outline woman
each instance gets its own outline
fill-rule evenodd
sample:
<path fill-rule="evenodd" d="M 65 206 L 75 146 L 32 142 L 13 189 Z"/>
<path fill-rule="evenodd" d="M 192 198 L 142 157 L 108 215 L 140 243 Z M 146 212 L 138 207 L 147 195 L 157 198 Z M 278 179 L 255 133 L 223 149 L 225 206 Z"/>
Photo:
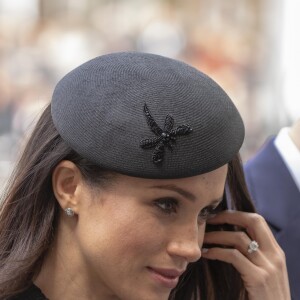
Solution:
<path fill-rule="evenodd" d="M 0 225 L 0 299 L 125 299 L 290 299 L 284 255 L 274 239 L 264 220 L 255 213 L 244 184 L 238 153 L 244 138 L 244 128 L 239 113 L 224 91 L 210 78 L 184 63 L 156 55 L 132 52 L 103 55 L 80 66 L 65 76 L 56 86 L 51 102 L 39 120 L 13 176 L 2 203 Z M 227 181 L 231 204 L 236 210 L 228 210 L 224 189 Z"/>

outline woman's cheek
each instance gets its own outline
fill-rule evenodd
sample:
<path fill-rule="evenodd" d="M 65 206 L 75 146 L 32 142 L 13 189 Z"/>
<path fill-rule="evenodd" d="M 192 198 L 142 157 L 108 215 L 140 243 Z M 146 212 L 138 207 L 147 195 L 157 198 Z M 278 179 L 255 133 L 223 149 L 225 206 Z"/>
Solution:
<path fill-rule="evenodd" d="M 123 252 L 134 253 L 135 256 L 138 253 L 143 253 L 150 252 L 155 253 L 161 248 L 164 243 L 164 230 L 157 221 L 156 223 L 153 216 L 143 218 L 139 216 L 130 220 L 127 218 L 121 221 L 118 225 L 121 225 L 114 228 L 111 237 L 114 240 L 110 242 L 113 243 Z"/>

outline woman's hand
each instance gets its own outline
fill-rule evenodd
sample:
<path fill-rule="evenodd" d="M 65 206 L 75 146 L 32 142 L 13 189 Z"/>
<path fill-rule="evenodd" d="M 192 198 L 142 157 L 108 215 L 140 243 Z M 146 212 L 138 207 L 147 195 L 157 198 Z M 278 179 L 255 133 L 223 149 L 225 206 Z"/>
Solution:
<path fill-rule="evenodd" d="M 245 231 L 217 231 L 205 233 L 204 244 L 214 244 L 226 246 L 226 248 L 222 248 L 216 247 L 204 250 L 202 254 L 203 258 L 223 261 L 232 264 L 241 275 L 245 287 L 249 296 L 249 300 L 291 300 L 284 252 L 277 243 L 264 218 L 257 214 L 234 211 L 224 211 L 211 219 L 206 223 L 213 224 L 231 224 L 245 229 Z M 256 241 L 260 247 L 256 251 L 248 252 L 251 241 Z"/>

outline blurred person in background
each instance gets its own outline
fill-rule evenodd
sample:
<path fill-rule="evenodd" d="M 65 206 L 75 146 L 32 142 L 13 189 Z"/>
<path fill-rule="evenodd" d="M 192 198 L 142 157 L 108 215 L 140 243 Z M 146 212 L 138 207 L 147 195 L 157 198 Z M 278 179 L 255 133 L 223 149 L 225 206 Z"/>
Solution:
<path fill-rule="evenodd" d="M 286 254 L 287 264 L 292 295 L 294 299 L 300 299 L 300 287 L 299 283 L 300 273 L 300 263 L 299 259 L 300 247 L 300 217 L 299 219 L 300 211 L 300 118 L 290 127 L 282 128 L 276 137 L 269 139 L 258 153 L 245 164 L 245 173 L 247 185 L 258 212 L 263 215 L 273 232 L 279 244 Z"/>
<path fill-rule="evenodd" d="M 80 66 L 66 75 L 56 86 L 52 99 L 37 124 L 10 181 L 10 185 L 4 194 L 0 209 L 0 299 L 61 300 L 91 299 L 154 300 L 172 299 L 245 300 L 290 300 L 290 295 L 284 254 L 264 219 L 255 213 L 247 191 L 238 153 L 244 139 L 244 124 L 237 109 L 222 88 L 206 75 L 184 63 L 157 55 L 134 52 L 124 52 L 100 56 Z M 228 211 L 225 190 L 225 182 L 229 187 L 232 210 Z"/>

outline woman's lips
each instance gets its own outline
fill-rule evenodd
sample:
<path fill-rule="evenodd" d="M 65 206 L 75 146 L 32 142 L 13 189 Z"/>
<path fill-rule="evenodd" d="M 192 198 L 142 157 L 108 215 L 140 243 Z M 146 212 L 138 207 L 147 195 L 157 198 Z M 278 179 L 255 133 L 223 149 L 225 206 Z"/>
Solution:
<path fill-rule="evenodd" d="M 167 288 L 168 288 L 172 289 L 175 288 L 178 283 L 180 275 L 184 272 L 183 271 L 179 271 L 175 269 L 171 269 L 155 268 L 147 267 L 153 279 L 160 284 Z"/>

